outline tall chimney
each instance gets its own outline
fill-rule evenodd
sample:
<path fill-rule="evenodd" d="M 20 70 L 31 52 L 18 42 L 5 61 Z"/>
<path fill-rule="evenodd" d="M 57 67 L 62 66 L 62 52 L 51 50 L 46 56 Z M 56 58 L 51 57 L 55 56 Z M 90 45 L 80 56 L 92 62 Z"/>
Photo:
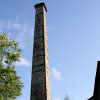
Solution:
<path fill-rule="evenodd" d="M 50 83 L 50 73 L 48 61 L 48 42 L 47 35 L 46 20 L 46 15 L 47 9 L 44 3 L 42 2 L 43 3 L 36 4 L 35 7 L 36 12 L 35 17 L 35 24 L 34 39 L 33 55 L 32 68 L 32 76 L 31 91 L 31 100 L 51 100 L 51 96 Z"/>

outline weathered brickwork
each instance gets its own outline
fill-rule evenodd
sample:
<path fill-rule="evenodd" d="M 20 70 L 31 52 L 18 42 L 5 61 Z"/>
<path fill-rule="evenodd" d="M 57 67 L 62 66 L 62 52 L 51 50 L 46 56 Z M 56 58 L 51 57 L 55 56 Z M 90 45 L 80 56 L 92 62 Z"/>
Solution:
<path fill-rule="evenodd" d="M 40 4 L 35 5 L 36 12 L 35 19 L 35 24 L 34 39 L 33 57 L 32 68 L 32 83 L 31 87 L 32 85 L 31 90 L 31 100 L 51 100 L 51 96 L 50 83 L 50 73 L 48 59 L 48 43 L 47 34 L 46 19 L 46 14 L 47 10 L 45 5 L 44 3 L 40 3 Z"/>

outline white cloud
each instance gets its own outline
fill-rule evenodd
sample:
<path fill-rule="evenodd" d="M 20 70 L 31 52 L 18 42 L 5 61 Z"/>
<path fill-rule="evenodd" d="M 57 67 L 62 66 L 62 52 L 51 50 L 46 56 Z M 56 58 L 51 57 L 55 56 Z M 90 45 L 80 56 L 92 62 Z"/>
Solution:
<path fill-rule="evenodd" d="M 56 79 L 54 80 L 61 80 L 62 79 L 61 74 L 62 73 L 55 68 L 52 69 L 52 70 L 54 78 Z"/>
<path fill-rule="evenodd" d="M 57 97 L 58 98 L 53 99 L 56 100 L 61 100 L 61 99 Z"/>
<path fill-rule="evenodd" d="M 31 66 L 31 64 L 27 59 L 23 58 L 22 59 L 21 57 L 20 62 L 16 62 L 16 65 L 19 66 L 27 66 L 25 67 L 30 66 Z"/>
<path fill-rule="evenodd" d="M 5 22 L 6 21 L 2 21 L 0 24 L 0 32 L 6 32 L 8 35 L 10 37 L 18 42 L 19 42 L 19 47 L 23 49 L 30 47 L 32 47 L 33 41 L 33 36 L 34 32 L 33 29 L 34 29 L 32 25 L 25 23 L 27 22 L 21 23 L 20 19 L 15 19 L 15 21 L 10 20 Z"/>
<path fill-rule="evenodd" d="M 10 21 L 8 21 L 7 25 L 7 29 L 10 30 L 14 29 L 17 30 L 21 30 L 21 24 L 19 23 L 14 22 Z"/>

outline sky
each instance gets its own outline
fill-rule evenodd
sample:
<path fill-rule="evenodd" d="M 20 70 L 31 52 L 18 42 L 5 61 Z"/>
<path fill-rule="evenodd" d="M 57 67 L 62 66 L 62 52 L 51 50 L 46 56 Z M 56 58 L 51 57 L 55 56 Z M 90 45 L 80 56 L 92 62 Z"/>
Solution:
<path fill-rule="evenodd" d="M 34 31 L 35 15 L 35 11 L 34 6 L 36 3 L 45 2 L 46 5 L 48 10 L 47 15 L 47 22 L 48 38 L 49 60 L 50 67 L 51 83 L 51 90 L 52 100 L 64 100 L 64 98 L 67 94 L 69 96 L 71 100 L 86 100 L 91 96 L 92 96 L 94 88 L 94 83 L 96 71 L 97 61 L 99 61 L 100 59 L 100 5 L 100 0 L 0 0 L 0 33 L 6 32 L 9 37 L 19 42 L 19 46 L 22 50 L 21 62 L 16 63 L 16 69 L 17 73 L 21 78 L 22 82 L 24 83 L 24 87 L 22 90 L 22 95 L 15 100 L 30 100 L 30 99 L 31 77 L 33 44 Z"/>

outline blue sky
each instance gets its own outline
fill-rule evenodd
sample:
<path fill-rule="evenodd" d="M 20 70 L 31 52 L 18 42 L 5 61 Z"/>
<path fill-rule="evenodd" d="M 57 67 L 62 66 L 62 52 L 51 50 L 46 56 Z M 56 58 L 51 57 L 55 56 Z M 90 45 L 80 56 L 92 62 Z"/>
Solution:
<path fill-rule="evenodd" d="M 92 96 L 94 87 L 94 83 L 96 70 L 96 65 L 98 60 L 100 60 L 100 6 L 100 0 L 8 0 L 0 0 L 0 32 L 7 32 L 8 36 L 18 41 L 23 51 L 22 55 L 21 62 L 16 64 L 16 70 L 21 79 L 24 83 L 25 86 L 22 91 L 22 96 L 18 97 L 17 100 L 30 100 L 30 96 L 31 74 L 31 69 L 32 55 L 33 47 L 34 25 L 34 19 L 35 13 L 34 4 L 38 3 L 39 2 L 45 1 L 48 10 L 47 15 L 47 20 L 48 38 L 49 56 L 49 60 L 51 76 L 51 84 L 52 96 L 52 100 L 64 100 L 64 98 L 67 94 L 71 99 L 72 100 L 87 100 L 88 97 Z"/>

